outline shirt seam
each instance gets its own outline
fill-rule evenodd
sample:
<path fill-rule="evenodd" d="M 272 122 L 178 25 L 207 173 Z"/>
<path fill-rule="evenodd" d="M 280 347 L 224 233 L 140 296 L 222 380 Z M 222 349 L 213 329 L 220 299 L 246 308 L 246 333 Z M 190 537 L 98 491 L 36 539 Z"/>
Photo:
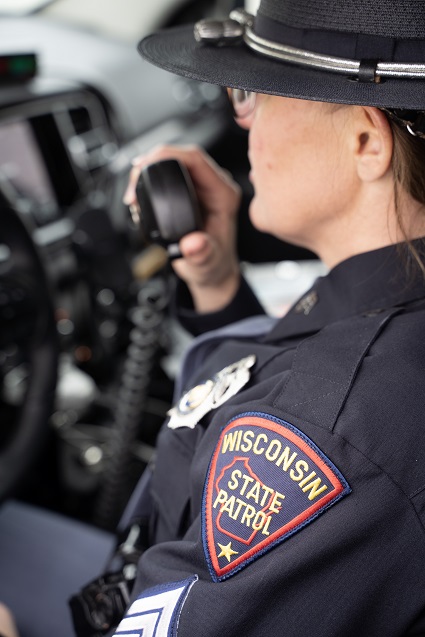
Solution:
<path fill-rule="evenodd" d="M 414 492 L 413 495 L 409 495 L 403 488 L 400 483 L 379 464 L 374 460 L 373 460 L 354 444 L 345 437 L 338 433 L 332 430 L 331 435 L 335 436 L 342 440 L 352 448 L 356 450 L 364 459 L 378 469 L 403 495 L 408 501 L 415 514 L 416 517 L 425 535 L 425 522 L 422 521 L 412 501 L 413 497 L 425 490 L 425 485 L 424 485 Z M 308 421 L 310 425 L 323 431 L 323 428 L 316 424 Z"/>

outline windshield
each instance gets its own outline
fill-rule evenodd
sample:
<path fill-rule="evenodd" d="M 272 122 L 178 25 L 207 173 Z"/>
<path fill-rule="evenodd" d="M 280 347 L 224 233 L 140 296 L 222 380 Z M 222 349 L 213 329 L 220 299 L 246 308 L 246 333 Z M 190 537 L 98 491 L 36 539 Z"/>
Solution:
<path fill-rule="evenodd" d="M 0 0 L 0 14 L 22 15 L 36 11 L 45 6 L 55 1 L 56 0 Z"/>
<path fill-rule="evenodd" d="M 77 0 L 0 0 L 0 16 L 15 16 L 19 17 L 36 13 L 45 19 L 52 20 L 77 27 L 81 27 L 98 33 L 133 42 L 146 34 L 164 26 L 177 12 L 187 6 L 192 6 L 196 5 L 196 0 Z M 213 0 L 205 0 L 211 4 Z"/>

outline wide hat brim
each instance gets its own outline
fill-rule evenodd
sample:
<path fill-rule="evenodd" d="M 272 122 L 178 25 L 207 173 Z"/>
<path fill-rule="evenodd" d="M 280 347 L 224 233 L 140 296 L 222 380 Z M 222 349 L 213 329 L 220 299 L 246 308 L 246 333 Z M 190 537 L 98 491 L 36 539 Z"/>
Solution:
<path fill-rule="evenodd" d="M 253 51 L 242 42 L 234 45 L 217 46 L 196 42 L 192 25 L 164 30 L 146 37 L 138 44 L 138 51 L 145 60 L 165 70 L 181 76 L 225 87 L 230 87 L 294 98 L 335 103 L 420 110 L 425 108 L 425 80 L 387 78 L 379 83 L 369 82 L 362 82 L 338 73 L 309 69 L 267 57 Z"/>

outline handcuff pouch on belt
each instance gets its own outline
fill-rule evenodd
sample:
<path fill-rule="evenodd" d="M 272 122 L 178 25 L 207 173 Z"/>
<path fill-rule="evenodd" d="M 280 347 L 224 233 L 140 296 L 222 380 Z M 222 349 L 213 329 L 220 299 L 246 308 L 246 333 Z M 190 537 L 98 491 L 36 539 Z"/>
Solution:
<path fill-rule="evenodd" d="M 76 637 L 101 637 L 108 634 L 121 620 L 130 601 L 131 592 L 136 578 L 138 561 L 147 545 L 147 524 L 143 522 L 133 522 L 127 531 L 118 539 L 117 548 L 108 563 L 106 572 L 83 587 L 80 592 L 72 596 L 69 601 Z"/>

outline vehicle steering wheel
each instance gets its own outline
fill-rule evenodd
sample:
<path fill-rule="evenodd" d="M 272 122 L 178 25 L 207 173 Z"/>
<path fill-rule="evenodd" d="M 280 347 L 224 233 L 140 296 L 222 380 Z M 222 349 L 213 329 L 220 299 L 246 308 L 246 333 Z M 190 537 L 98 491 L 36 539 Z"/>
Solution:
<path fill-rule="evenodd" d="M 44 268 L 30 234 L 20 216 L 7 204 L 0 202 L 0 354 L 11 351 L 28 366 L 28 375 L 23 402 L 19 406 L 8 431 L 4 432 L 4 426 L 0 428 L 0 502 L 14 493 L 37 457 L 42 448 L 48 434 L 48 420 L 53 406 L 57 372 L 58 352 L 57 338 L 52 301 Z"/>

